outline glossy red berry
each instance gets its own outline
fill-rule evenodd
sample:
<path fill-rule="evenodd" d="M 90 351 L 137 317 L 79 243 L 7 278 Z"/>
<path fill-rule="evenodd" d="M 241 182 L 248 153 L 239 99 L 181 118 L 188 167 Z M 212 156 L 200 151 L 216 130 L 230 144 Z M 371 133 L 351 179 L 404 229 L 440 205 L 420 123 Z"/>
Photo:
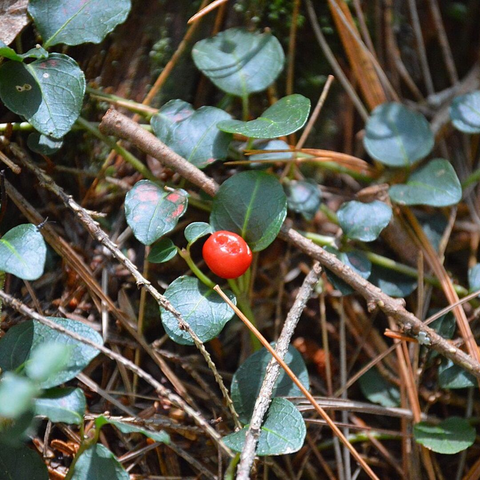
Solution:
<path fill-rule="evenodd" d="M 252 253 L 248 245 L 243 238 L 233 232 L 225 231 L 217 231 L 208 238 L 203 247 L 203 257 L 210 270 L 221 278 L 230 279 L 236 278 L 244 274 L 251 264 L 252 258 Z"/>

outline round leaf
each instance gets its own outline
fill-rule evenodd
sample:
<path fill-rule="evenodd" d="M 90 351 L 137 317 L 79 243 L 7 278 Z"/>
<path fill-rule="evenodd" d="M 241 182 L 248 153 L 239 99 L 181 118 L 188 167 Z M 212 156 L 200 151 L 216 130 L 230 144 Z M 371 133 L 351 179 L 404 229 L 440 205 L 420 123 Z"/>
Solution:
<path fill-rule="evenodd" d="M 376 200 L 370 203 L 364 203 L 356 201 L 345 202 L 337 213 L 339 223 L 343 231 L 347 237 L 360 240 L 366 242 L 370 242 L 375 240 L 390 221 L 392 216 L 392 211 L 391 207 L 380 201 Z"/>
<path fill-rule="evenodd" d="M 45 342 L 55 342 L 68 346 L 71 350 L 69 358 L 61 371 L 49 377 L 47 381 L 41 383 L 42 388 L 49 388 L 65 382 L 73 378 L 85 368 L 98 354 L 98 350 L 75 340 L 68 336 L 35 321 L 28 321 L 11 328 L 0 342 L 0 367 L 4 370 L 15 370 L 28 360 L 36 348 Z M 100 345 L 104 344 L 101 336 L 90 327 L 84 323 L 63 318 L 47 317 L 51 320 L 69 330 Z"/>
<path fill-rule="evenodd" d="M 431 152 L 434 144 L 434 138 L 428 122 L 422 114 L 412 111 L 399 103 L 385 103 L 375 108 L 367 122 L 364 140 L 364 145 L 370 156 L 384 164 L 395 167 L 405 167 L 413 164 L 425 157 Z"/>
<path fill-rule="evenodd" d="M 38 391 L 37 386 L 30 380 L 10 372 L 7 372 L 2 375 L 0 382 L 0 417 L 10 419 L 14 419 L 19 417 L 33 407 L 33 400 Z"/>
<path fill-rule="evenodd" d="M 179 189 L 172 192 L 166 191 L 150 181 L 143 180 L 136 183 L 134 187 L 127 193 L 125 201 L 125 211 L 127 223 L 131 227 L 136 238 L 145 245 L 150 245 L 175 227 L 179 219 L 186 211 L 188 199 L 188 195 L 186 191 Z"/>
<path fill-rule="evenodd" d="M 406 275 L 377 265 L 372 265 L 371 274 L 369 278 L 369 281 L 381 289 L 387 295 L 398 298 L 404 298 L 411 294 L 417 288 L 417 282 L 415 278 Z"/>
<path fill-rule="evenodd" d="M 319 208 L 321 203 L 321 197 L 319 188 L 316 182 L 299 180 L 299 181 L 293 180 L 283 186 L 287 197 L 287 203 L 289 209 L 301 214 L 307 220 L 312 220 Z"/>
<path fill-rule="evenodd" d="M 243 237 L 253 251 L 260 251 L 266 248 L 276 237 L 286 216 L 286 197 L 281 185 L 275 177 L 269 174 L 262 172 L 249 171 L 240 173 L 235 175 L 223 183 L 213 201 L 212 212 L 210 218 L 210 223 L 215 231 L 224 230 L 236 233 Z"/>
<path fill-rule="evenodd" d="M 184 233 L 185 237 L 189 244 L 193 244 L 197 240 L 202 237 L 209 234 L 213 233 L 213 229 L 212 229 L 211 225 L 205 222 L 193 222 L 186 227 Z"/>
<path fill-rule="evenodd" d="M 362 252 L 358 251 L 340 252 L 332 247 L 328 246 L 324 249 L 337 256 L 337 258 L 363 278 L 368 279 L 371 273 L 372 268 L 372 264 Z M 347 295 L 354 293 L 354 289 L 349 285 L 327 269 L 326 272 L 328 280 L 332 283 L 335 288 L 339 290 L 342 295 Z"/>
<path fill-rule="evenodd" d="M 45 417 L 54 422 L 59 422 L 79 425 L 82 423 L 85 412 L 86 404 L 85 396 L 82 390 L 78 388 L 54 388 L 48 390 L 39 398 L 35 399 L 34 411 L 35 415 Z"/>
<path fill-rule="evenodd" d="M 164 263 L 174 258 L 177 253 L 177 249 L 171 239 L 167 238 L 163 238 L 153 245 L 148 256 L 148 261 L 152 263 Z"/>
<path fill-rule="evenodd" d="M 303 445 L 306 434 L 306 430 L 305 423 L 302 416 L 293 404 L 289 401 L 283 398 L 274 398 L 267 412 L 265 421 L 261 428 L 261 431 L 256 451 L 256 454 L 260 456 L 289 454 L 298 451 Z M 244 444 L 247 427 L 244 428 L 223 438 L 225 444 L 233 450 L 237 452 L 241 452 Z"/>
<path fill-rule="evenodd" d="M 130 476 L 124 469 L 110 450 L 101 444 L 96 444 L 83 452 L 75 464 L 73 478 L 76 480 L 129 480 Z"/>
<path fill-rule="evenodd" d="M 31 224 L 24 224 L 13 228 L 6 233 L 0 240 L 0 270 L 14 275 L 25 280 L 36 280 L 43 274 L 46 257 L 46 246 L 42 236 L 35 225 Z"/>
<path fill-rule="evenodd" d="M 310 100 L 303 96 L 298 94 L 294 94 L 282 98 L 264 112 L 263 115 L 254 120 L 249 121 L 229 120 L 225 120 L 218 123 L 218 128 L 225 132 L 240 134 L 252 138 L 273 138 L 288 135 L 298 130 L 304 126 L 308 118 L 310 110 Z"/>
<path fill-rule="evenodd" d="M 480 91 L 474 91 L 461 96 L 459 96 L 454 99 L 450 108 L 450 117 L 455 128 L 465 133 L 472 134 L 480 133 Z"/>
<path fill-rule="evenodd" d="M 410 177 L 406 184 L 394 185 L 389 190 L 390 197 L 393 201 L 403 205 L 428 205 L 438 207 L 448 206 L 457 204 L 461 200 L 462 194 L 462 188 L 459 180 L 451 164 L 446 159 L 434 159 L 424 166 L 415 171 Z"/>
<path fill-rule="evenodd" d="M 217 87 L 230 94 L 244 97 L 254 92 L 265 90 L 277 77 L 283 68 L 284 60 L 284 53 L 278 40 L 269 33 L 253 33 L 241 28 L 233 28 L 222 32 L 214 37 L 202 40 L 196 43 L 192 52 L 193 59 L 198 69 L 212 81 Z"/>
<path fill-rule="evenodd" d="M 24 445 L 16 447 L 2 445 L 0 449 L 0 478 L 11 480 L 49 480 L 48 470 L 41 457 L 38 453 Z"/>
<path fill-rule="evenodd" d="M 370 402 L 379 404 L 385 407 L 398 407 L 400 404 L 400 392 L 398 388 L 385 380 L 380 374 L 376 368 L 372 368 L 362 375 L 359 380 L 360 387 L 363 394 Z"/>
<path fill-rule="evenodd" d="M 231 118 L 229 114 L 222 110 L 214 107 L 203 107 L 195 111 L 189 103 L 179 100 L 172 100 L 162 107 L 157 115 L 153 116 L 151 120 L 151 125 L 156 136 L 177 153 L 199 168 L 204 168 L 217 160 L 224 159 L 227 155 L 228 149 L 232 136 L 219 130 L 216 126 L 218 122 Z"/>
<path fill-rule="evenodd" d="M 33 151 L 47 156 L 51 155 L 55 153 L 62 147 L 63 143 L 63 139 L 55 139 L 39 133 L 37 132 L 33 132 L 28 136 L 27 143 L 28 147 Z"/>
<path fill-rule="evenodd" d="M 113 2 L 108 0 L 47 0 L 30 0 L 28 10 L 45 42 L 45 48 L 58 44 L 76 45 L 87 42 L 100 43 L 108 33 L 112 31 L 116 26 L 124 22 L 127 17 L 131 7 L 131 0 L 117 0 Z"/>
<path fill-rule="evenodd" d="M 440 387 L 444 389 L 459 389 L 471 387 L 475 387 L 477 384 L 476 378 L 468 372 L 448 359 L 443 359 L 438 371 L 438 382 Z"/>
<path fill-rule="evenodd" d="M 216 337 L 222 330 L 227 322 L 233 317 L 234 313 L 219 295 L 196 278 L 181 276 L 170 284 L 164 295 L 196 334 L 202 342 L 206 342 Z M 175 316 L 160 306 L 162 323 L 168 336 L 177 343 L 184 345 L 193 345 L 194 343 L 189 334 L 181 329 Z M 232 293 L 227 291 L 229 297 L 235 304 L 236 300 Z"/>
<path fill-rule="evenodd" d="M 424 422 L 417 423 L 414 427 L 414 435 L 416 442 L 421 444 L 428 449 L 438 453 L 447 454 L 454 454 L 463 451 L 472 445 L 475 441 L 475 429 L 463 418 L 453 416 L 436 425 L 431 425 Z"/>
<path fill-rule="evenodd" d="M 252 354 L 237 370 L 232 380 L 231 389 L 232 400 L 240 420 L 244 423 L 249 423 L 255 403 L 265 376 L 266 368 L 272 357 L 270 353 L 264 348 Z M 290 367 L 303 385 L 308 389 L 309 383 L 308 371 L 301 355 L 294 347 L 290 345 L 284 360 L 286 364 Z M 282 368 L 271 396 L 273 397 L 300 396 L 301 392 Z"/>
<path fill-rule="evenodd" d="M 42 134 L 56 138 L 62 138 L 71 128 L 79 116 L 85 91 L 85 76 L 73 59 L 63 54 L 53 53 L 45 60 L 37 60 L 29 64 L 14 62 L 8 62 L 0 67 L 0 98 L 10 110 L 26 119 L 37 130 Z"/>

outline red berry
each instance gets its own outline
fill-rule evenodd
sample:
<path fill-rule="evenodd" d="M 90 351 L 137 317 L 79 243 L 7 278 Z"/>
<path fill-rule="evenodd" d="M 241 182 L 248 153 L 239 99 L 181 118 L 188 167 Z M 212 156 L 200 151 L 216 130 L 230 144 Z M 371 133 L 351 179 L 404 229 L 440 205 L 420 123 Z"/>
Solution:
<path fill-rule="evenodd" d="M 251 264 L 252 258 L 252 253 L 248 245 L 243 238 L 233 232 L 225 231 L 217 231 L 210 236 L 203 246 L 203 257 L 207 265 L 213 273 L 222 278 L 229 279 L 236 278 L 244 274 Z"/>

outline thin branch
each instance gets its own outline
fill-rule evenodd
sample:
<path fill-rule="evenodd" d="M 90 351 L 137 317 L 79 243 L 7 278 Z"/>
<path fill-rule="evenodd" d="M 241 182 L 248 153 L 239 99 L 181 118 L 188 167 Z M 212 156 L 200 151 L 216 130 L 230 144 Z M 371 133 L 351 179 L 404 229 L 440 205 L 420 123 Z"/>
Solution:
<path fill-rule="evenodd" d="M 280 365 L 273 357 L 267 366 L 265 375 L 258 395 L 255 404 L 249 427 L 247 431 L 237 472 L 237 480 L 248 479 L 254 460 L 256 447 L 261 431 L 260 429 L 265 415 L 271 402 L 271 397 L 277 380 L 280 373 Z M 307 302 L 311 295 L 314 288 L 320 277 L 322 269 L 318 263 L 315 263 L 312 269 L 306 277 L 297 295 L 294 303 L 287 316 L 283 327 L 275 346 L 275 350 L 279 357 L 283 360 L 288 350 L 294 331 Z"/>

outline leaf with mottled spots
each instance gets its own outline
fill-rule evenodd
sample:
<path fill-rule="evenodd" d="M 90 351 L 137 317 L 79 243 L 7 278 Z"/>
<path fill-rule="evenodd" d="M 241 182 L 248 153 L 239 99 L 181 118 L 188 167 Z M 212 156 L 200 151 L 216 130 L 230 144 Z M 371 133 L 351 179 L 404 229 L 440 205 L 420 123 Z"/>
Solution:
<path fill-rule="evenodd" d="M 181 189 L 170 191 L 165 190 L 147 179 L 136 183 L 126 196 L 125 203 L 125 212 L 128 225 L 131 227 L 136 238 L 145 245 L 151 245 L 163 235 L 170 231 L 176 226 L 179 219 L 186 211 L 188 202 L 188 193 Z"/>

